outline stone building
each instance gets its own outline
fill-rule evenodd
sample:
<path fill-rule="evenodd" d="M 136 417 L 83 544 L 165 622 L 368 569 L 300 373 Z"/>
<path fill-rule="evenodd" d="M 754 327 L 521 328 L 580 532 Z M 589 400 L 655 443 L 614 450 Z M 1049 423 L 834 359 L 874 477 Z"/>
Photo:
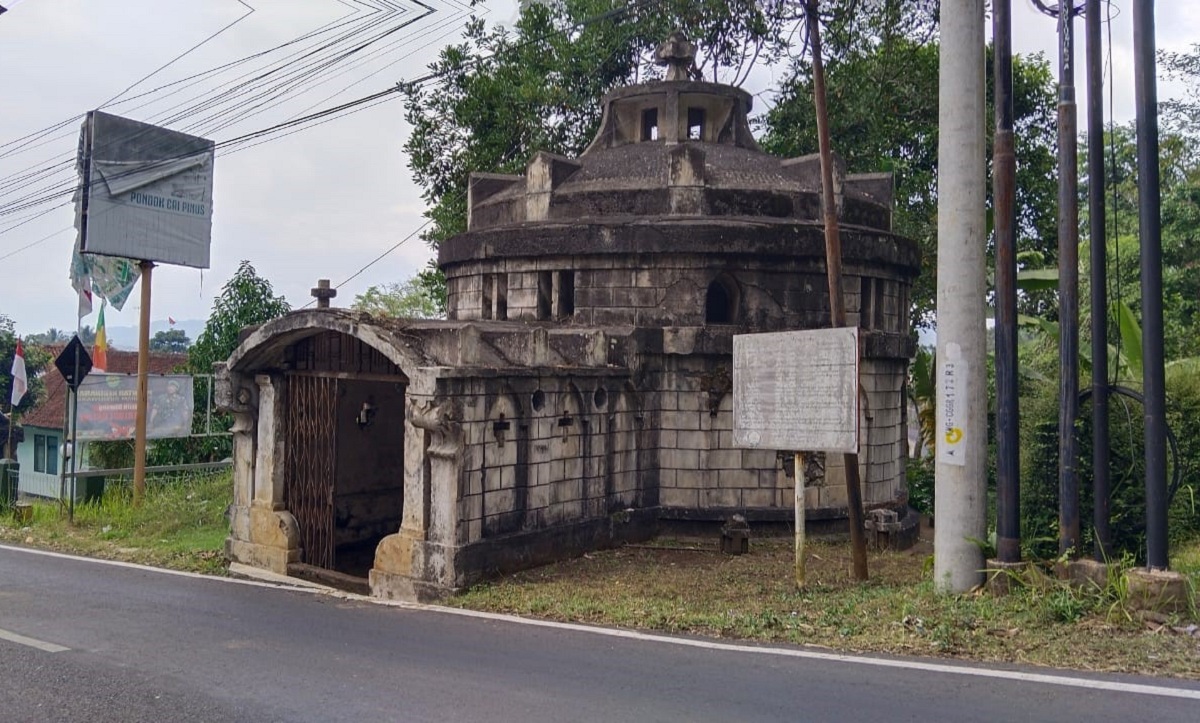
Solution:
<path fill-rule="evenodd" d="M 367 578 L 374 596 L 425 598 L 453 591 L 492 575 L 651 535 L 670 521 L 721 521 L 736 512 L 756 521 L 790 521 L 792 513 L 791 451 L 745 450 L 732 447 L 731 353 L 734 334 L 829 326 L 817 158 L 776 159 L 759 150 L 747 125 L 752 97 L 738 88 L 689 79 L 687 41 L 674 37 L 661 51 L 670 67 L 667 79 L 618 89 L 606 96 L 598 136 L 578 159 L 538 152 L 522 175 L 472 174 L 468 230 L 441 245 L 438 261 L 447 278 L 450 311 L 445 321 L 389 320 L 329 307 L 298 311 L 248 332 L 220 372 L 220 402 L 235 415 L 235 497 L 227 555 L 234 561 L 285 573 L 317 568 Z M 909 288 L 920 266 L 916 244 L 891 233 L 892 180 L 887 174 L 849 175 L 836 173 L 849 323 L 860 326 L 863 409 L 860 460 L 865 505 L 905 515 L 903 387 L 913 346 L 908 327 Z M 845 522 L 844 470 L 832 456 L 806 497 L 809 521 Z"/>

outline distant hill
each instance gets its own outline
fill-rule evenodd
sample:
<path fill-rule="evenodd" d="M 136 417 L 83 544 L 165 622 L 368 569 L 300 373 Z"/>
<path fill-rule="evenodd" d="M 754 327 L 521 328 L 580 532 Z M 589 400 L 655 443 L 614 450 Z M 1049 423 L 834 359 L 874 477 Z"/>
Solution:
<path fill-rule="evenodd" d="M 188 319 L 186 320 L 177 320 L 173 326 L 166 320 L 152 320 L 150 334 L 151 338 L 158 332 L 172 329 L 183 330 L 190 341 L 195 342 L 199 334 L 203 331 L 206 320 Z M 138 330 L 136 326 L 111 326 L 106 329 L 110 347 L 122 350 L 136 350 L 138 345 Z"/>

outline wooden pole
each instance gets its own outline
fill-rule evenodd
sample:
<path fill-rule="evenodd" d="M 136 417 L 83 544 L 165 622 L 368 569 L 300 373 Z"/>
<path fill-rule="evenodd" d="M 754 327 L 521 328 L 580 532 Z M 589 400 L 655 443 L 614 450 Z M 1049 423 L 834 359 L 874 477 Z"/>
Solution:
<path fill-rule="evenodd" d="M 141 277 L 141 298 L 138 357 L 137 404 L 135 427 L 135 449 L 133 489 L 135 506 L 140 505 L 145 491 L 148 390 L 149 342 L 151 300 L 151 285 L 153 262 L 143 261 L 140 263 Z"/>
<path fill-rule="evenodd" d="M 807 0 L 806 19 L 813 60 L 813 93 L 816 110 L 822 184 L 822 205 L 825 230 L 827 277 L 828 281 L 832 328 L 846 327 L 845 305 L 842 290 L 841 249 L 833 180 L 832 156 L 819 28 L 818 0 Z M 868 579 L 868 571 L 863 516 L 860 473 L 857 453 L 845 453 L 844 459 L 847 493 L 848 519 L 852 549 L 854 577 L 860 581 Z"/>
<path fill-rule="evenodd" d="M 795 452 L 795 503 L 795 579 L 797 588 L 802 590 L 806 585 L 806 563 L 805 554 L 806 532 L 805 479 L 805 461 L 803 452 Z"/>

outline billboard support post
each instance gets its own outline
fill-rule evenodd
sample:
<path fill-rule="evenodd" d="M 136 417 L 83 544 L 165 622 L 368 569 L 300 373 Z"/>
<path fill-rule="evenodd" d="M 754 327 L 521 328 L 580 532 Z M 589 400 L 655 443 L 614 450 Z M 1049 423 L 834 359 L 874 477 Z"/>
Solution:
<path fill-rule="evenodd" d="M 143 497 L 145 488 L 147 424 L 150 311 L 151 307 L 151 281 L 154 264 L 149 261 L 143 261 L 139 264 L 141 272 L 141 299 L 139 333 L 137 393 L 137 409 L 135 426 L 134 497 L 134 506 L 140 505 Z"/>

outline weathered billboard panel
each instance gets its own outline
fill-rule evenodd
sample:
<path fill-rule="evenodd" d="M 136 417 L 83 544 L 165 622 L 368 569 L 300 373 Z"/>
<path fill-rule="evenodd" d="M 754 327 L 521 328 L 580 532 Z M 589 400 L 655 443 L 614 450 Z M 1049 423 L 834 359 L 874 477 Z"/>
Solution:
<path fill-rule="evenodd" d="M 82 131 L 79 158 L 82 192 L 76 205 L 80 250 L 85 253 L 201 268 L 210 267 L 210 257 L 215 146 L 213 141 L 97 111 L 89 112 Z"/>

